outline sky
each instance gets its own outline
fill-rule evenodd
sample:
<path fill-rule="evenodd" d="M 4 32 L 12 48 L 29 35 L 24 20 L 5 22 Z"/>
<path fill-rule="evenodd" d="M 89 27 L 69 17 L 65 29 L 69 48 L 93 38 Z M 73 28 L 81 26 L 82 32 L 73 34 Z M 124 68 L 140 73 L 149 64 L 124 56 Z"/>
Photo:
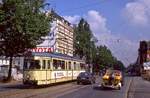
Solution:
<path fill-rule="evenodd" d="M 90 24 L 90 27 L 94 35 L 98 40 L 97 46 L 98 45 L 106 45 L 112 52 L 115 57 L 120 60 L 127 66 L 131 63 L 133 63 L 136 61 L 138 53 L 139 43 L 142 40 L 150 40 L 150 11 L 150 0 L 46 0 L 46 2 L 50 3 L 50 4 L 49 8 L 53 8 L 57 13 L 73 24 L 78 24 L 78 23 L 82 17 L 83 18 Z"/>

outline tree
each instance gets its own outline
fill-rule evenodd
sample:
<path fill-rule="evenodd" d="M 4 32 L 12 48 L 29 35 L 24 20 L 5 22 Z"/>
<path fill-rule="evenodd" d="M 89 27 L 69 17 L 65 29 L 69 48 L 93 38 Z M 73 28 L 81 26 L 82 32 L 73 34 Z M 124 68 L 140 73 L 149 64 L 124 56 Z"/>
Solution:
<path fill-rule="evenodd" d="M 113 63 L 114 58 L 113 57 L 111 51 L 105 46 L 98 46 L 97 49 L 98 56 L 99 60 L 98 60 L 100 64 L 107 66 L 111 66 Z"/>
<path fill-rule="evenodd" d="M 105 46 L 97 46 L 97 48 L 96 52 L 97 50 L 96 54 L 97 52 L 96 57 L 94 60 L 95 60 L 94 63 L 98 66 L 95 66 L 97 70 L 99 70 L 105 68 L 110 68 L 110 67 L 114 69 L 123 70 L 124 68 L 124 66 L 122 62 L 118 60 L 117 59 L 117 58 L 113 56 L 110 50 Z"/>
<path fill-rule="evenodd" d="M 75 55 L 79 55 L 82 59 L 84 57 L 86 58 L 86 62 L 89 63 L 93 62 L 92 61 L 93 56 L 92 52 L 93 54 L 93 49 L 95 48 L 95 44 L 93 39 L 95 38 L 92 33 L 90 29 L 90 27 L 88 23 L 82 18 L 77 26 L 74 30 L 75 30 L 74 46 L 75 48 Z"/>
<path fill-rule="evenodd" d="M 19 55 L 22 55 L 29 49 L 36 47 L 36 45 L 42 42 L 43 41 L 42 37 L 46 36 L 48 33 L 50 29 L 50 19 L 46 14 L 41 11 L 43 11 L 45 6 L 44 1 L 45 0 L 3 0 L 1 5 L 0 6 L 0 47 L 0 55 L 2 56 L 9 57 L 10 59 L 10 63 L 8 75 L 7 80 L 9 80 L 11 79 L 11 75 L 12 63 L 13 57 L 15 57 Z"/>
<path fill-rule="evenodd" d="M 114 69 L 119 70 L 125 70 L 125 68 L 124 64 L 120 61 L 116 59 L 114 64 L 113 67 Z"/>
<path fill-rule="evenodd" d="M 101 46 L 96 46 L 95 44 L 97 41 L 96 37 L 94 37 L 94 34 L 93 36 L 91 29 L 90 31 L 90 27 L 87 21 L 86 21 L 82 18 L 79 23 L 74 29 L 75 33 L 74 41 L 75 55 L 79 55 L 81 58 L 85 57 L 86 59 L 86 63 L 90 64 L 91 62 L 93 65 L 93 70 L 97 71 L 104 68 L 111 67 L 113 68 L 115 65 L 118 65 L 119 70 L 120 69 L 124 67 L 121 61 L 118 61 L 117 58 L 114 57 L 111 52 L 105 45 L 103 46 L 99 45 Z"/>

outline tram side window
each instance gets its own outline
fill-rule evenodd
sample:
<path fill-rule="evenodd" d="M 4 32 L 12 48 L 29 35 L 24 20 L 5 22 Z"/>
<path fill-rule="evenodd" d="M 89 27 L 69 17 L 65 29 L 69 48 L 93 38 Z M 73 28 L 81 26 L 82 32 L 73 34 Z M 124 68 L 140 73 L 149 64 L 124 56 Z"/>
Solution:
<path fill-rule="evenodd" d="M 65 69 L 65 61 L 59 60 L 57 60 L 57 62 L 58 70 Z"/>
<path fill-rule="evenodd" d="M 49 66 L 51 66 L 50 62 L 52 61 L 48 60 L 47 64 L 47 68 L 50 69 L 51 67 Z"/>
<path fill-rule="evenodd" d="M 46 67 L 46 60 L 43 60 L 42 65 L 42 69 L 45 69 Z"/>
<path fill-rule="evenodd" d="M 71 70 L 71 62 L 69 62 L 68 67 L 69 70 Z"/>
<path fill-rule="evenodd" d="M 68 63 L 66 62 L 65 70 L 66 68 L 67 70 Z"/>
<path fill-rule="evenodd" d="M 77 66 L 75 61 L 74 64 L 74 70 L 77 70 Z"/>
<path fill-rule="evenodd" d="M 53 63 L 54 69 L 58 70 L 65 69 L 65 61 L 59 60 L 53 60 Z"/>
<path fill-rule="evenodd" d="M 81 69 L 85 69 L 85 67 L 83 63 L 80 63 L 80 67 Z"/>
<path fill-rule="evenodd" d="M 61 68 L 64 69 L 65 69 L 65 61 L 61 61 Z"/>
<path fill-rule="evenodd" d="M 29 69 L 40 69 L 41 68 L 40 63 L 40 61 L 38 60 L 33 60 L 35 61 L 31 61 L 30 64 Z"/>
<path fill-rule="evenodd" d="M 81 63 L 77 63 L 77 69 L 80 70 L 81 69 L 80 64 Z"/>
<path fill-rule="evenodd" d="M 54 69 L 57 69 L 58 68 L 57 61 L 58 60 L 53 60 L 53 65 Z"/>

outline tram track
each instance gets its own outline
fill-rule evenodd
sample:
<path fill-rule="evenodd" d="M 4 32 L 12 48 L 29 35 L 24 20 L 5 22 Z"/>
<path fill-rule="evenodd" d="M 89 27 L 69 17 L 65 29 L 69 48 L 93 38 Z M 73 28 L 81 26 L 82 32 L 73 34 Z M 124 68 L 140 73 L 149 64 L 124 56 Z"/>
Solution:
<path fill-rule="evenodd" d="M 56 91 L 57 90 L 51 90 L 51 92 L 49 91 L 42 93 L 38 93 L 38 95 L 36 94 L 30 96 L 24 97 L 21 98 L 48 98 L 46 97 L 51 98 L 55 98 L 56 96 L 60 96 L 67 92 L 71 92 L 75 90 L 75 89 L 79 89 L 82 88 L 87 87 L 87 85 L 85 86 L 86 85 L 80 86 L 82 85 L 78 85 L 76 86 L 72 86 L 67 88 L 63 88 Z"/>
<path fill-rule="evenodd" d="M 76 88 L 77 87 L 81 86 L 79 85 L 77 85 L 75 86 L 74 83 L 70 83 L 68 84 L 61 85 L 57 86 L 59 85 L 55 86 L 51 86 L 46 88 L 30 89 L 25 89 L 27 88 L 23 89 L 17 89 L 13 90 L 13 89 L 5 91 L 0 92 L 0 98 L 18 98 L 16 97 L 23 98 L 27 98 L 31 97 L 31 98 L 40 94 L 46 94 L 50 92 L 60 91 L 61 89 L 66 90 L 67 90 L 71 89 L 75 87 Z"/>

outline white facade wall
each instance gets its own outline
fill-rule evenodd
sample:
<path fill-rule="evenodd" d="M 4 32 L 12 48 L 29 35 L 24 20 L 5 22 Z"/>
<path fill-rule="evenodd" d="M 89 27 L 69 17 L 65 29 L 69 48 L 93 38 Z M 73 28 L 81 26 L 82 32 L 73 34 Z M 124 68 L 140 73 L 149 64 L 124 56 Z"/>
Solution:
<path fill-rule="evenodd" d="M 49 36 L 44 37 L 44 39 L 43 43 L 42 43 L 39 45 L 36 46 L 39 48 L 46 48 L 44 47 L 48 48 L 52 48 L 53 52 L 59 53 L 66 54 L 70 56 L 73 56 L 73 30 L 72 26 L 67 24 L 63 18 L 61 19 L 60 19 L 54 18 L 56 19 L 52 22 L 51 26 L 51 30 L 48 35 Z"/>
<path fill-rule="evenodd" d="M 21 70 L 22 68 L 23 70 L 24 58 L 25 57 L 15 57 L 17 58 L 13 58 L 12 65 L 15 66 L 19 66 Z M 5 65 L 7 65 L 5 66 L 9 65 L 9 62 L 10 64 L 9 58 L 4 57 L 0 57 L 0 66 Z"/>

